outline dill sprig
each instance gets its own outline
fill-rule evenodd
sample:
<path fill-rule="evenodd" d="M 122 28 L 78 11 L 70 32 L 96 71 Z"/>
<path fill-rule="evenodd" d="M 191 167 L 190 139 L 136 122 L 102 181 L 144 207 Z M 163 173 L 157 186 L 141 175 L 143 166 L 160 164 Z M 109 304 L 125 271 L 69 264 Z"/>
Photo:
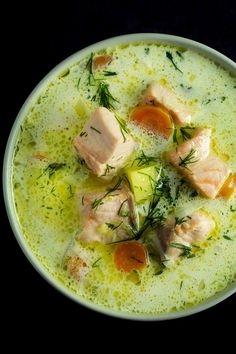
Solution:
<path fill-rule="evenodd" d="M 52 175 L 58 170 L 62 168 L 67 165 L 64 163 L 57 163 L 56 162 L 49 164 L 43 171 L 43 173 L 36 179 L 38 179 L 45 174 L 48 174 L 48 176 L 50 179 Z"/>
<path fill-rule="evenodd" d="M 123 222 L 122 220 L 120 223 L 116 225 L 111 223 L 105 223 L 109 229 L 114 230 L 120 227 Z"/>
<path fill-rule="evenodd" d="M 100 134 L 101 134 L 101 131 L 100 131 L 94 127 L 92 126 L 90 126 L 90 130 L 91 129 Z"/>
<path fill-rule="evenodd" d="M 125 134 L 129 134 L 128 133 L 127 123 L 121 118 L 116 114 L 115 113 L 115 117 L 117 121 L 118 122 L 120 127 L 120 131 L 123 137 L 123 142 L 126 142 L 126 138 Z"/>
<path fill-rule="evenodd" d="M 181 217 L 181 218 L 179 217 L 175 217 L 175 226 L 178 225 L 182 224 L 188 221 L 188 219 L 192 219 L 191 218 L 190 216 L 185 216 L 187 217 Z"/>
<path fill-rule="evenodd" d="M 152 199 L 149 204 L 148 210 L 144 220 L 141 226 L 138 230 L 131 230 L 133 231 L 134 239 L 138 240 L 143 234 L 147 229 L 156 227 L 162 225 L 163 221 L 165 220 L 164 213 L 162 213 L 158 207 L 158 205 L 160 198 L 155 195 L 153 195 Z"/>
<path fill-rule="evenodd" d="M 173 57 L 171 53 L 172 52 L 166 51 L 166 56 L 171 62 L 175 69 L 183 74 L 183 73 L 178 67 L 174 61 Z"/>
<path fill-rule="evenodd" d="M 105 82 L 104 81 L 100 81 L 98 85 L 97 91 L 95 95 L 92 98 L 93 101 L 97 101 L 98 102 L 100 106 L 105 107 L 108 109 L 114 109 L 114 102 L 118 102 L 118 100 L 114 98 L 109 89 L 109 85 Z"/>
<path fill-rule="evenodd" d="M 137 166 L 140 167 L 144 166 L 148 166 L 152 163 L 157 161 L 157 158 L 152 156 L 147 156 L 142 149 L 140 156 L 139 156 L 136 158 L 134 160 L 131 166 L 133 166 L 136 161 L 137 161 Z"/>
<path fill-rule="evenodd" d="M 112 169 L 115 169 L 115 167 L 111 166 L 108 164 L 107 164 L 103 175 L 101 176 L 107 176 L 105 175 L 109 174 Z"/>
<path fill-rule="evenodd" d="M 88 81 L 89 85 L 94 85 L 94 80 L 95 82 L 94 78 L 93 69 L 93 58 L 94 54 L 93 51 L 90 55 L 88 62 L 86 64 L 86 69 L 88 70 L 89 74 Z"/>
<path fill-rule="evenodd" d="M 173 138 L 173 142 L 179 145 L 179 140 L 178 140 L 181 136 L 181 140 L 184 141 L 192 138 L 192 136 L 189 131 L 190 130 L 194 130 L 195 128 L 196 127 L 185 126 L 187 127 L 175 128 L 174 131 Z"/>
<path fill-rule="evenodd" d="M 118 74 L 116 72 L 108 71 L 104 70 L 103 73 L 104 76 L 115 76 Z"/>
<path fill-rule="evenodd" d="M 188 165 L 191 164 L 195 163 L 199 161 L 200 160 L 195 158 L 197 157 L 194 156 L 196 152 L 196 151 L 197 150 L 191 149 L 189 153 L 186 157 L 182 159 L 179 155 L 180 163 L 179 161 L 179 166 L 183 167 L 189 170 Z"/>
<path fill-rule="evenodd" d="M 120 176 L 117 182 L 114 186 L 109 189 L 108 190 L 102 197 L 94 200 L 92 204 L 92 209 L 97 209 L 100 205 L 104 204 L 103 201 L 103 199 L 107 197 L 110 194 L 115 191 L 121 189 L 118 187 L 120 187 L 123 180 L 122 176 L 121 178 Z"/>
<path fill-rule="evenodd" d="M 194 257 L 194 254 L 192 252 L 192 248 L 189 246 L 183 245 L 185 244 L 177 243 L 177 242 L 170 243 L 170 247 L 179 249 L 183 251 L 182 254 L 182 256 L 187 256 L 185 257 L 190 258 Z"/>
<path fill-rule="evenodd" d="M 101 256 L 100 258 L 99 258 L 92 264 L 92 268 L 98 267 L 99 265 L 98 264 L 102 258 Z"/>

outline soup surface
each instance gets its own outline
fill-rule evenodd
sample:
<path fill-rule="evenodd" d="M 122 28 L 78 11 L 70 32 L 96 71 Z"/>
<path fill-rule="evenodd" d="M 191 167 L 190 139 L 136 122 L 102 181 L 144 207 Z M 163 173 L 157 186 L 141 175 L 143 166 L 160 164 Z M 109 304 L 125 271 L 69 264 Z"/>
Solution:
<path fill-rule="evenodd" d="M 17 213 L 23 234 L 30 248 L 44 268 L 56 279 L 72 292 L 87 300 L 105 307 L 130 313 L 158 314 L 186 308 L 197 304 L 217 293 L 236 280 L 236 220 L 235 215 L 236 207 L 235 196 L 228 199 L 219 196 L 214 199 L 208 199 L 197 193 L 176 169 L 167 162 L 164 152 L 174 150 L 177 145 L 172 133 L 168 139 L 157 133 L 146 130 L 130 118 L 131 112 L 142 100 L 144 91 L 151 82 L 155 81 L 173 91 L 192 116 L 191 128 L 202 127 L 211 129 L 211 152 L 227 164 L 232 171 L 236 172 L 236 146 L 235 142 L 236 130 L 236 80 L 227 71 L 210 60 L 193 51 L 166 45 L 160 45 L 152 43 L 140 43 L 121 46 L 111 47 L 83 58 L 55 77 L 41 93 L 27 113 L 22 124 L 15 150 L 12 172 L 12 185 Z M 79 157 L 73 146 L 75 137 L 82 132 L 85 123 L 100 104 L 97 91 L 101 81 L 105 84 L 114 99 L 110 97 L 111 109 L 115 114 L 126 122 L 126 129 L 133 138 L 136 144 L 135 150 L 117 174 L 124 176 L 134 167 L 133 161 L 143 152 L 146 156 L 155 157 L 158 165 L 162 167 L 168 177 L 169 189 L 169 197 L 160 198 L 159 211 L 166 221 L 171 215 L 191 215 L 195 210 L 203 209 L 215 221 L 215 228 L 207 239 L 193 248 L 193 257 L 180 256 L 174 263 L 166 267 L 161 258 L 149 249 L 149 239 L 156 231 L 150 227 L 139 239 L 149 250 L 149 263 L 146 267 L 128 272 L 117 269 L 114 259 L 114 254 L 117 244 L 88 243 L 80 241 L 81 217 L 78 206 L 79 196 L 91 192 L 104 191 L 110 186 L 114 186 L 116 179 L 108 180 L 96 177 Z M 68 270 L 65 259 L 71 251 L 79 256 L 83 263 L 79 272 L 79 277 L 74 277 Z M 111 55 L 112 59 L 110 63 L 103 63 L 94 70 L 90 59 L 103 54 Z M 141 221 L 145 216 L 148 200 L 136 203 Z M 176 130 L 178 139 L 182 144 L 183 137 L 180 130 Z M 187 135 L 193 134 L 190 128 Z"/>

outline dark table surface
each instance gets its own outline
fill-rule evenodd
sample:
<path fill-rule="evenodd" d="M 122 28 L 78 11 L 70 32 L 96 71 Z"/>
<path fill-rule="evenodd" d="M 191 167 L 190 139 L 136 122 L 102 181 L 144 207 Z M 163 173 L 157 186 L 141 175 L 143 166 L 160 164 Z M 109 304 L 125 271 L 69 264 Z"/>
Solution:
<path fill-rule="evenodd" d="M 4 148 L 8 135 L 16 115 L 27 96 L 41 79 L 58 63 L 73 53 L 86 46 L 103 39 L 122 34 L 141 32 L 150 32 L 174 34 L 196 40 L 210 46 L 236 61 L 236 49 L 235 30 L 236 6 L 227 1 L 210 3 L 202 2 L 191 2 L 191 6 L 183 5 L 179 2 L 170 2 L 146 1 L 139 4 L 136 0 L 116 3 L 110 1 L 90 2 L 83 3 L 83 8 L 79 1 L 68 1 L 61 5 L 57 3 L 50 8 L 48 4 L 41 2 L 36 6 L 34 2 L 27 6 L 20 2 L 18 6 L 10 4 L 3 13 L 7 20 L 7 25 L 3 31 L 4 59 L 6 63 L 2 66 L 3 74 L 8 76 L 5 85 L 7 94 L 2 104 L 7 109 L 1 125 L 2 132 L 1 143 Z M 2 293 L 4 300 L 1 306 L 6 306 L 8 314 L 5 319 L 5 329 L 18 331 L 24 322 L 27 329 L 43 320 L 46 328 L 68 328 L 72 320 L 77 320 L 80 325 L 89 321 L 97 328 L 100 323 L 107 328 L 116 324 L 122 328 L 145 329 L 155 328 L 164 331 L 171 328 L 190 328 L 195 325 L 223 327 L 228 326 L 228 320 L 233 320 L 236 308 L 236 295 L 232 296 L 223 302 L 208 310 L 190 317 L 169 322 L 149 323 L 139 323 L 115 319 L 95 313 L 74 303 L 57 292 L 38 275 L 23 255 L 15 240 L 2 205 L 1 219 L 2 223 L 2 237 L 4 241 L 2 249 L 4 263 L 8 272 L 3 272 L 2 276 L 6 286 Z"/>

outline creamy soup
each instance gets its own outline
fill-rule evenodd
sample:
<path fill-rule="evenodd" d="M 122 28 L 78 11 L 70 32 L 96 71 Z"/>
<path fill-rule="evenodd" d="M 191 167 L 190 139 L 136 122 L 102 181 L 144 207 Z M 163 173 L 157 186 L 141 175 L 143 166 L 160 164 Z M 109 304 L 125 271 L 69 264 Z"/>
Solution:
<path fill-rule="evenodd" d="M 12 173 L 12 185 L 17 213 L 23 234 L 33 253 L 48 273 L 79 297 L 103 307 L 130 313 L 158 314 L 187 308 L 200 303 L 225 288 L 236 280 L 236 251 L 235 216 L 236 206 L 235 197 L 228 198 L 218 195 L 213 199 L 201 195 L 181 172 L 168 162 L 165 152 L 172 151 L 192 137 L 196 128 L 211 128 L 210 153 L 219 158 L 232 172 L 236 172 L 236 105 L 236 79 L 224 69 L 209 59 L 193 51 L 172 46 L 149 43 L 140 43 L 108 48 L 83 58 L 62 72 L 45 88 L 27 113 L 21 127 L 15 150 Z M 158 199 L 158 211 L 162 218 L 162 226 L 174 215 L 176 226 L 187 221 L 196 210 L 203 210 L 214 222 L 214 228 L 202 242 L 194 242 L 172 262 L 167 265 L 157 247 L 153 249 L 151 239 L 158 236 L 158 227 L 149 227 L 142 233 L 137 241 L 146 247 L 148 260 L 146 266 L 128 271 L 118 269 L 114 257 L 117 248 L 123 242 L 85 242 L 80 239 L 83 221 L 78 205 L 87 193 L 104 193 L 116 184 L 118 175 L 129 180 L 132 170 L 146 167 L 144 157 L 153 157 L 148 166 L 155 165 L 164 172 L 168 183 L 168 193 Z M 97 107 L 105 104 L 121 121 L 121 130 L 125 136 L 130 135 L 136 144 L 134 150 L 112 179 L 96 177 L 74 148 L 74 137 L 83 134 L 83 127 Z M 154 81 L 172 91 L 179 102 L 191 115 L 191 120 L 186 131 L 174 125 L 168 137 L 146 128 L 131 119 L 132 112 L 142 101 L 145 90 Z M 127 185 L 135 195 L 134 202 L 141 228 L 150 202 L 150 194 L 145 198 L 147 188 L 131 177 Z M 73 254 L 81 260 L 79 272 L 76 277 L 68 269 L 68 255 Z M 97 62 L 96 68 L 93 59 L 106 53 L 111 60 Z M 107 91 L 102 100 L 99 91 L 102 82 Z M 135 188 L 145 188 L 141 198 L 135 194 Z M 116 226 L 108 225 L 111 241 Z M 131 237 L 128 231 L 126 240 Z"/>

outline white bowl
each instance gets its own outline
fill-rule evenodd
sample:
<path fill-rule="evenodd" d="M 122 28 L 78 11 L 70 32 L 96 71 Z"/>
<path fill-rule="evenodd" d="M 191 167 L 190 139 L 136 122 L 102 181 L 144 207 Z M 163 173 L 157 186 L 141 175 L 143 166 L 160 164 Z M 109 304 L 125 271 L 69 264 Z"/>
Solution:
<path fill-rule="evenodd" d="M 49 274 L 38 261 L 32 251 L 29 247 L 22 233 L 21 233 L 14 203 L 11 177 L 14 148 L 17 138 L 20 126 L 30 106 L 32 106 L 40 93 L 56 75 L 81 58 L 100 49 L 120 44 L 144 41 L 152 42 L 167 43 L 194 50 L 212 59 L 236 76 L 236 64 L 231 60 L 222 54 L 211 48 L 195 41 L 180 37 L 169 35 L 153 33 L 140 33 L 138 34 L 132 34 L 116 37 L 99 42 L 79 51 L 62 62 L 53 69 L 36 87 L 25 102 L 17 116 L 11 131 L 6 148 L 4 160 L 3 173 L 3 186 L 4 196 L 7 212 L 12 229 L 19 244 L 25 255 L 38 272 L 52 285 L 62 293 L 78 303 L 96 311 L 109 315 L 127 319 L 140 320 L 167 320 L 187 316 L 204 310 L 222 301 L 236 292 L 236 283 L 233 284 L 209 299 L 199 304 L 188 309 L 159 315 L 129 314 L 108 309 L 102 307 L 91 303 L 77 296 L 71 292 Z"/>

